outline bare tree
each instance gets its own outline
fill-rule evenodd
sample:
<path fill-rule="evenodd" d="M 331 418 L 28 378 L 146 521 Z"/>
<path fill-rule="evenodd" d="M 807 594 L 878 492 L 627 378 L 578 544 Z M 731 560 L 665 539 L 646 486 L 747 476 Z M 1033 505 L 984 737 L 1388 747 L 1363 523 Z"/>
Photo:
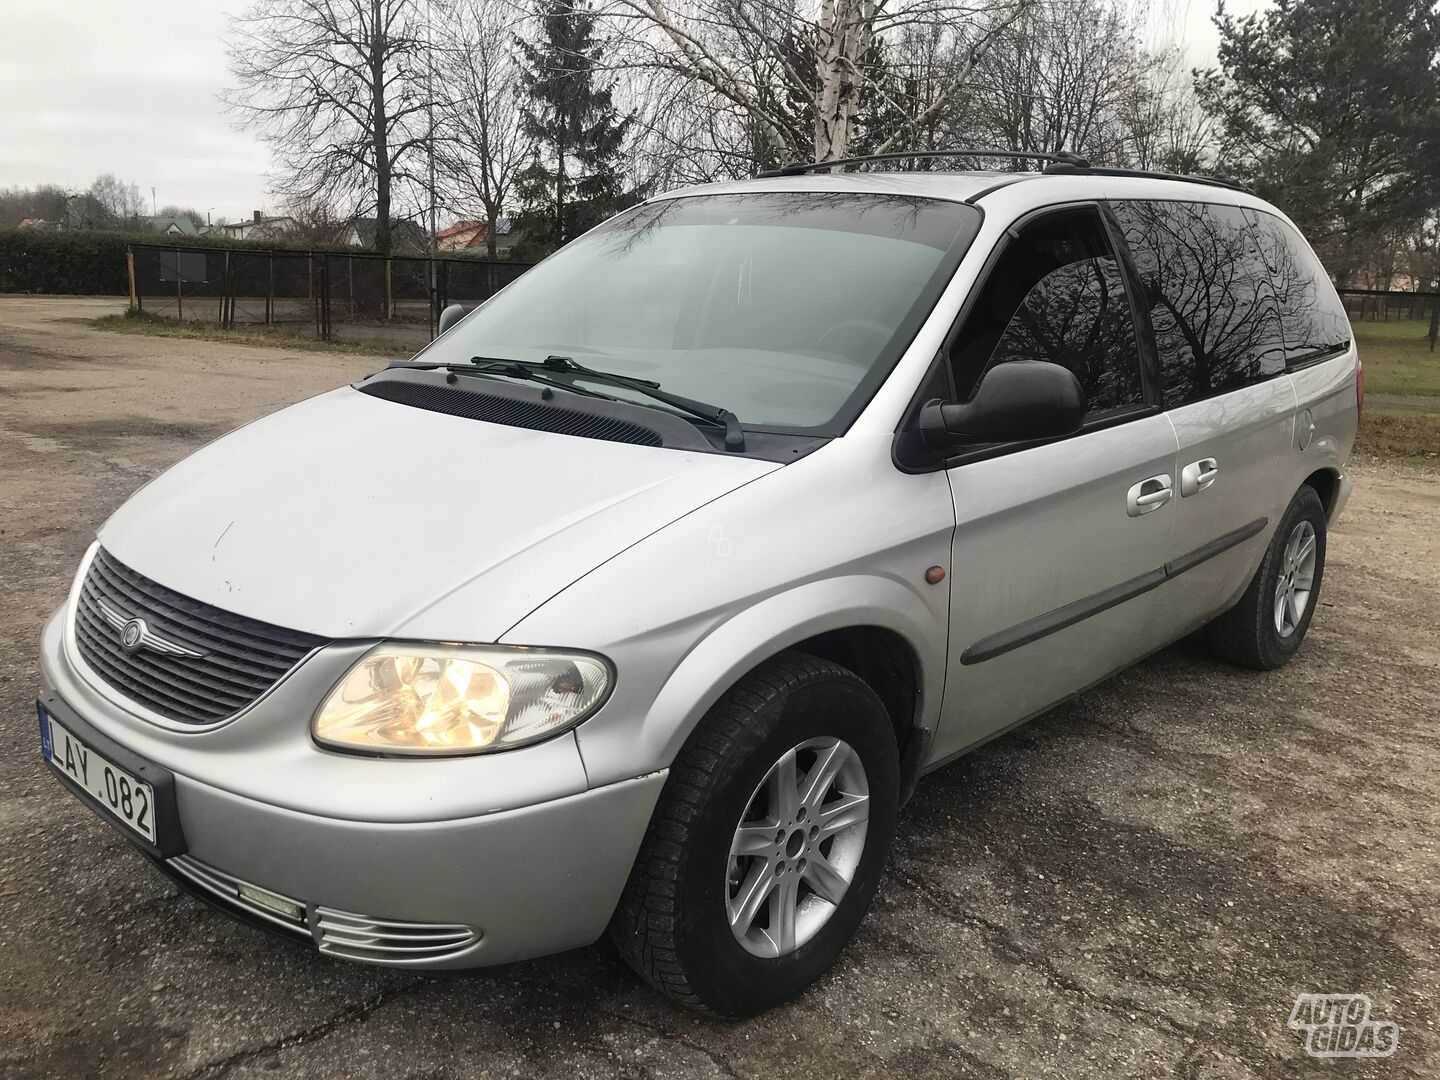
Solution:
<path fill-rule="evenodd" d="M 893 113 L 885 135 L 868 148 L 877 154 L 905 146 L 962 98 L 979 62 L 993 41 L 1037 0 L 817 0 L 814 10 L 787 0 L 609 0 L 611 16 L 632 23 L 628 64 L 690 83 L 689 107 L 708 102 L 710 114 L 740 139 L 730 140 L 730 148 L 751 147 L 752 167 L 800 159 L 844 157 L 852 150 L 863 111 L 875 100 L 889 104 Z M 928 94 L 918 98 L 890 94 L 889 68 L 877 61 L 877 50 L 926 29 L 945 44 L 946 68 L 940 77 L 927 81 Z"/>
<path fill-rule="evenodd" d="M 533 156 L 534 144 L 522 123 L 520 72 L 512 48 L 522 16 L 508 0 L 455 0 L 440 39 L 440 81 L 446 88 L 447 100 L 437 127 L 436 165 L 451 208 L 461 213 L 478 203 L 487 225 L 486 242 L 489 257 L 496 257 L 498 225 L 514 197 L 516 178 Z"/>
<path fill-rule="evenodd" d="M 269 142 L 284 172 L 276 185 L 280 194 L 312 203 L 347 206 L 356 217 L 372 211 L 376 219 L 375 246 L 382 254 L 390 252 L 392 216 L 399 182 L 425 183 L 420 171 L 410 166 L 430 134 L 426 115 L 429 110 L 426 29 L 416 0 L 260 0 L 237 22 L 229 56 L 236 87 L 227 98 L 234 111 Z"/>
<path fill-rule="evenodd" d="M 66 225 L 70 223 L 70 203 L 76 196 L 57 185 L 42 184 L 32 189 L 16 187 L 0 189 L 0 227 L 14 227 L 27 218 L 42 220 L 50 224 Z"/>
<path fill-rule="evenodd" d="M 1009 150 L 1052 153 L 1067 149 L 1109 163 L 1127 164 L 1126 132 L 1121 113 L 1138 89 L 1145 85 L 1153 59 L 1138 45 L 1133 27 L 1122 12 L 1103 0 L 1040 0 L 1001 32 L 976 69 L 974 85 L 965 113 L 950 119 L 970 139 Z"/>
<path fill-rule="evenodd" d="M 119 180 L 114 174 L 106 173 L 97 177 L 87 193 L 86 205 L 83 211 L 86 225 L 106 227 L 137 228 L 145 209 L 145 201 L 137 184 Z"/>
<path fill-rule="evenodd" d="M 341 238 L 346 229 L 346 217 L 320 198 L 291 197 L 284 205 L 285 213 L 294 221 L 294 233 L 310 245 L 333 245 L 341 242 Z"/>

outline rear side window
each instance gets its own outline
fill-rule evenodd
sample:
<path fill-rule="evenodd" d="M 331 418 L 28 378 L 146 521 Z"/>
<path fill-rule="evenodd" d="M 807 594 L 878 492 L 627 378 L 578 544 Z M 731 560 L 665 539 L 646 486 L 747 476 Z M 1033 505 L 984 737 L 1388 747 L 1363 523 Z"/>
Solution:
<path fill-rule="evenodd" d="M 1285 345 L 1285 358 L 1288 367 L 1296 367 L 1346 351 L 1351 341 L 1351 328 L 1342 304 L 1321 264 L 1295 229 L 1273 214 L 1246 209 L 1245 214 L 1253 223 L 1277 301 Z"/>
<path fill-rule="evenodd" d="M 1090 208 L 1052 214 L 1023 228 L 1006 246 L 990 272 L 950 351 L 957 398 L 969 399 L 982 374 L 991 366 L 1017 360 L 1038 360 L 1058 364 L 1074 372 L 1088 396 L 1088 416 L 1096 418 L 1143 403 L 1139 357 L 1133 314 L 1122 274 L 1097 212 Z"/>
<path fill-rule="evenodd" d="M 1239 207 L 1186 202 L 1130 201 L 1111 203 L 1111 212 L 1130 250 L 1144 293 L 1141 306 L 1147 308 L 1159 355 L 1163 403 L 1168 409 L 1253 384 L 1285 371 L 1285 344 L 1277 301 L 1254 229 Z"/>

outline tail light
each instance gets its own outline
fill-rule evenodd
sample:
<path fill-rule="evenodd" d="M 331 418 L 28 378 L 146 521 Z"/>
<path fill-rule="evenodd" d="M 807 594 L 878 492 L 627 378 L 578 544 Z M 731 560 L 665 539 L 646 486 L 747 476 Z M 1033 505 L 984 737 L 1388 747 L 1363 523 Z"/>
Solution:
<path fill-rule="evenodd" d="M 1363 368 L 1363 363 L 1357 357 L 1357 366 L 1356 371 L 1355 384 L 1357 407 L 1357 421 L 1360 414 L 1363 410 L 1363 406 L 1365 394 Z"/>

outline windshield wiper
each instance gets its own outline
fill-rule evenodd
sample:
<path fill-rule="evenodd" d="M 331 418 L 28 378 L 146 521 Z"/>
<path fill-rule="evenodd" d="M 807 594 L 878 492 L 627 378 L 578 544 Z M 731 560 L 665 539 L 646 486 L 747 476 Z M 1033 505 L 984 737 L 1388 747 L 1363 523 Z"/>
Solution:
<path fill-rule="evenodd" d="M 595 379 L 632 390 L 668 405 L 691 417 L 725 427 L 724 445 L 727 450 L 740 451 L 745 448 L 744 431 L 736 415 L 727 409 L 664 391 L 656 381 L 590 368 L 566 356 L 550 355 L 542 362 L 475 356 L 468 362 L 440 361 L 393 361 L 386 369 L 445 370 L 461 374 L 486 374 L 528 380 L 574 393 L 610 401 L 620 400 L 613 396 L 547 377 L 546 373 L 566 374 Z"/>
<path fill-rule="evenodd" d="M 658 382 L 592 368 L 578 363 L 568 356 L 551 355 L 541 364 L 522 362 L 528 367 L 540 367 L 547 371 L 588 377 L 633 390 L 694 417 L 725 426 L 724 445 L 727 450 L 739 451 L 744 449 L 744 433 L 737 416 L 727 409 L 664 391 Z"/>
<path fill-rule="evenodd" d="M 473 356 L 469 362 L 436 361 L 394 361 L 387 365 L 387 369 L 432 370 L 443 370 L 461 374 L 496 375 L 536 382 L 548 387 L 556 387 L 581 396 L 587 396 L 609 401 L 620 400 L 613 396 L 547 377 L 535 368 L 543 369 L 543 365 L 533 364 L 522 361 Z"/>

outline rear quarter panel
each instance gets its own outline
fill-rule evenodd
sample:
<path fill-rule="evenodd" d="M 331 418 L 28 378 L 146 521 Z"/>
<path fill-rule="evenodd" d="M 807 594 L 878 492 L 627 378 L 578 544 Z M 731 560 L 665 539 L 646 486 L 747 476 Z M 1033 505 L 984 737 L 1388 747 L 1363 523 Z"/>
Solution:
<path fill-rule="evenodd" d="M 1347 353 L 1294 371 L 1290 375 L 1297 399 L 1297 417 L 1296 434 L 1298 453 L 1291 458 L 1294 470 L 1289 489 L 1292 493 L 1308 476 L 1321 469 L 1342 473 L 1353 449 L 1358 427 L 1358 410 L 1356 394 L 1357 369 L 1360 359 L 1353 344 Z M 1308 445 L 1301 446 L 1308 433 Z"/>

